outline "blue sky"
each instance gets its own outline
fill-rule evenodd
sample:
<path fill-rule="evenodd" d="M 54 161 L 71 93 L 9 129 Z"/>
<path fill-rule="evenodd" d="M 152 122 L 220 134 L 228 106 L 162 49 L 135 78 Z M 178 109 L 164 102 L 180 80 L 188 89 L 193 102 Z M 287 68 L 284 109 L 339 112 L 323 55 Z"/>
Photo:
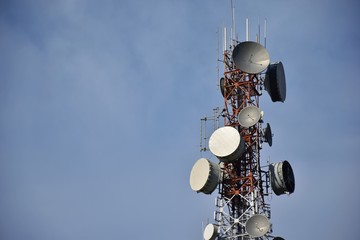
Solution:
<path fill-rule="evenodd" d="M 202 156 L 199 150 L 199 119 L 212 113 L 212 109 L 222 105 L 221 94 L 217 88 L 216 53 L 216 32 L 224 26 L 230 27 L 230 1 L 176 1 L 170 0 L 142 1 L 90 1 L 81 0 L 47 1 L 43 0 L 23 1 L 1 0 L 0 5 L 0 238 L 5 240 L 92 239 L 202 239 L 202 223 L 212 219 L 216 194 L 208 196 L 192 192 L 189 183 L 190 170 L 197 159 Z M 236 25 L 240 40 L 245 39 L 245 18 L 250 17 L 252 40 L 259 20 L 268 19 L 267 47 L 272 62 L 282 60 L 287 80 L 287 98 L 285 103 L 273 103 L 265 92 L 260 104 L 265 113 L 264 122 L 270 122 L 274 135 L 272 148 L 265 146 L 262 151 L 263 163 L 269 158 L 274 162 L 288 159 L 293 167 L 296 179 L 296 191 L 290 196 L 275 196 L 271 199 L 274 234 L 291 240 L 310 239 L 355 239 L 359 213 L 360 189 L 357 178 L 360 165 L 357 149 L 360 145 L 359 76 L 360 30 L 358 26 L 360 5 L 356 0 L 337 1 L 329 0 L 310 1 L 260 0 L 242 1 L 236 0 Z"/>

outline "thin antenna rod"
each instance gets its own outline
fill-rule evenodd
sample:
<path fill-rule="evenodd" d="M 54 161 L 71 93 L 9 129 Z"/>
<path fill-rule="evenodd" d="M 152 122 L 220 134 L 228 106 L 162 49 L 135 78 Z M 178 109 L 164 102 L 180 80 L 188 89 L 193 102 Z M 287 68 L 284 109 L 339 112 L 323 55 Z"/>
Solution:
<path fill-rule="evenodd" d="M 258 19 L 258 42 L 260 45 L 260 19 Z"/>
<path fill-rule="evenodd" d="M 264 46 L 266 49 L 266 45 L 267 31 L 267 20 L 265 17 L 264 24 Z"/>
<path fill-rule="evenodd" d="M 219 44 L 220 40 L 219 39 L 220 37 L 219 28 L 216 33 L 217 42 L 216 53 L 217 57 L 216 62 L 217 75 L 217 79 L 219 79 L 219 62 L 220 58 L 219 54 L 220 50 L 219 47 L 220 49 L 220 42 Z"/>
<path fill-rule="evenodd" d="M 223 34 L 223 51 L 224 53 L 227 49 L 227 41 L 226 43 L 227 38 L 226 27 L 224 27 Z"/>
<path fill-rule="evenodd" d="M 203 119 L 200 119 L 200 152 L 203 151 L 203 134 L 202 136 L 203 130 Z"/>
<path fill-rule="evenodd" d="M 233 36 L 233 40 L 237 40 L 236 37 L 236 33 L 235 18 L 235 3 L 234 5 L 232 0 L 231 2 L 232 8 L 232 20 Z"/>
<path fill-rule="evenodd" d="M 249 18 L 246 18 L 246 41 L 249 41 Z"/>

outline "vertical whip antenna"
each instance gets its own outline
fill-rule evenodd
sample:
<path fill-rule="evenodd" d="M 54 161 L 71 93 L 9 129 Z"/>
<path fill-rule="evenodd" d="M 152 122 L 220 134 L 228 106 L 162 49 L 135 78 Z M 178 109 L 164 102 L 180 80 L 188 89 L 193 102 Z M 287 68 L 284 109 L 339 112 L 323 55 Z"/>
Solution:
<path fill-rule="evenodd" d="M 246 41 L 249 41 L 249 18 L 246 18 Z"/>
<path fill-rule="evenodd" d="M 258 19 L 258 38 L 257 36 L 258 41 L 257 41 L 260 45 L 260 19 Z"/>
<path fill-rule="evenodd" d="M 265 17 L 264 24 L 264 46 L 266 49 L 266 45 L 267 31 L 267 20 Z"/>
<path fill-rule="evenodd" d="M 236 33 L 235 18 L 235 3 L 234 5 L 233 1 L 231 1 L 232 9 L 232 24 L 233 34 L 232 39 L 233 37 L 232 41 L 237 40 L 236 37 Z M 232 43 L 234 45 L 235 45 L 233 41 Z"/>
<path fill-rule="evenodd" d="M 216 62 L 217 74 L 217 79 L 219 79 L 220 73 L 219 74 L 220 68 L 219 70 L 219 65 L 220 55 L 219 57 L 220 52 L 219 54 L 220 48 L 219 50 L 220 46 L 220 39 L 219 39 L 220 37 L 219 28 L 216 33 L 217 43 L 216 52 L 217 58 Z"/>
<path fill-rule="evenodd" d="M 224 27 L 223 32 L 223 51 L 224 53 L 227 49 L 227 41 L 226 43 L 227 38 L 226 27 Z"/>

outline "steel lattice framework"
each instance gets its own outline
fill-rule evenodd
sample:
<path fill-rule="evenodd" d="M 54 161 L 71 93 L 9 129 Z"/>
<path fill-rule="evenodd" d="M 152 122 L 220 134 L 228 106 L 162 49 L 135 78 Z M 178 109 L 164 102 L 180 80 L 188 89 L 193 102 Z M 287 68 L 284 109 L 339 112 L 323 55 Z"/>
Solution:
<path fill-rule="evenodd" d="M 220 229 L 218 239 L 254 239 L 245 231 L 245 225 L 249 218 L 255 214 L 263 214 L 270 220 L 270 207 L 265 201 L 264 196 L 268 195 L 270 184 L 269 175 L 267 171 L 262 171 L 260 165 L 260 151 L 263 137 L 262 128 L 262 120 L 250 128 L 242 128 L 239 123 L 238 118 L 239 112 L 246 107 L 251 106 L 259 107 L 259 100 L 263 87 L 263 79 L 261 74 L 250 74 L 243 72 L 235 67 L 231 57 L 231 51 L 224 51 L 223 61 L 224 65 L 223 89 L 224 105 L 224 109 L 222 113 L 224 120 L 224 125 L 235 127 L 239 132 L 241 137 L 245 140 L 246 146 L 245 152 L 240 159 L 229 163 L 222 162 L 220 165 L 222 170 L 222 180 L 219 187 L 219 194 L 216 200 L 216 210 L 214 216 L 216 222 Z M 255 239 L 268 239 L 268 236 L 263 236 Z"/>
<path fill-rule="evenodd" d="M 215 224 L 209 223 L 204 230 L 203 236 L 205 240 L 246 240 L 251 239 L 262 240 L 267 239 L 280 240 L 284 238 L 272 236 L 271 213 L 270 204 L 267 203 L 268 196 L 273 193 L 278 195 L 294 193 L 295 187 L 295 179 L 290 163 L 286 160 L 275 163 L 268 162 L 262 167 L 260 161 L 260 152 L 264 141 L 272 147 L 272 134 L 269 122 L 263 130 L 263 113 L 260 109 L 260 98 L 264 89 L 268 92 L 273 102 L 284 102 L 286 98 L 286 85 L 285 74 L 282 62 L 270 63 L 270 57 L 266 49 L 266 30 L 264 38 L 265 47 L 260 44 L 259 38 L 254 42 L 248 40 L 248 29 L 246 41 L 240 43 L 235 37 L 235 30 L 232 26 L 230 38 L 231 42 L 228 50 L 226 42 L 226 28 L 224 28 L 223 49 L 223 60 L 218 60 L 223 63 L 223 75 L 220 79 L 220 90 L 223 97 L 223 108 L 215 108 L 213 117 L 201 119 L 200 151 L 210 150 L 213 155 L 217 157 L 220 162 L 216 163 L 202 157 L 193 166 L 190 176 L 190 185 L 193 191 L 209 194 L 218 188 L 218 194 L 215 202 L 216 208 L 214 214 Z M 214 120 L 214 131 L 208 140 L 206 134 L 206 120 Z M 220 115 L 223 119 L 223 127 L 218 126 Z M 205 147 L 208 142 L 209 148 Z M 203 126 L 205 134 L 203 136 Z"/>

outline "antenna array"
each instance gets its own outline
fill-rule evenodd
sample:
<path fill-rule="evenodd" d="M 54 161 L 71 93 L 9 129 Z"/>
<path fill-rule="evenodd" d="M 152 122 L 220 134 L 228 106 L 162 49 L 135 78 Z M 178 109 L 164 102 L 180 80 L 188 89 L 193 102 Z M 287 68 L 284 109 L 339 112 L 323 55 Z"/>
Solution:
<path fill-rule="evenodd" d="M 223 59 L 224 71 L 219 83 L 224 105 L 223 112 L 216 117 L 223 117 L 223 126 L 216 128 L 208 140 L 209 148 L 204 147 L 201 139 L 201 151 L 208 150 L 219 159 L 219 163 L 214 163 L 205 158 L 199 159 L 192 169 L 190 176 L 190 186 L 195 191 L 210 194 L 218 188 L 218 195 L 215 202 L 214 223 L 207 224 L 203 234 L 205 240 L 226 239 L 240 240 L 247 239 L 283 239 L 272 235 L 272 226 L 270 222 L 271 214 L 270 204 L 266 203 L 266 197 L 273 192 L 277 195 L 294 193 L 295 187 L 295 179 L 290 163 L 286 161 L 269 164 L 265 170 L 260 164 L 260 152 L 265 141 L 272 147 L 272 135 L 270 124 L 266 123 L 266 128 L 262 128 L 264 113 L 260 108 L 260 97 L 264 88 L 269 94 L 273 102 L 284 102 L 286 97 L 286 86 L 284 69 L 281 62 L 270 63 L 270 57 L 265 47 L 260 44 L 260 25 L 256 41 L 249 41 L 249 20 L 246 18 L 246 41 L 240 43 L 235 35 L 234 7 L 232 3 L 232 24 L 230 44 L 228 49 L 226 38 L 226 28 L 224 28 L 223 39 Z M 265 19 L 264 43 L 266 47 L 266 38 L 267 24 Z M 207 117 L 201 120 L 206 122 Z M 207 140 L 205 135 L 205 145 Z"/>

